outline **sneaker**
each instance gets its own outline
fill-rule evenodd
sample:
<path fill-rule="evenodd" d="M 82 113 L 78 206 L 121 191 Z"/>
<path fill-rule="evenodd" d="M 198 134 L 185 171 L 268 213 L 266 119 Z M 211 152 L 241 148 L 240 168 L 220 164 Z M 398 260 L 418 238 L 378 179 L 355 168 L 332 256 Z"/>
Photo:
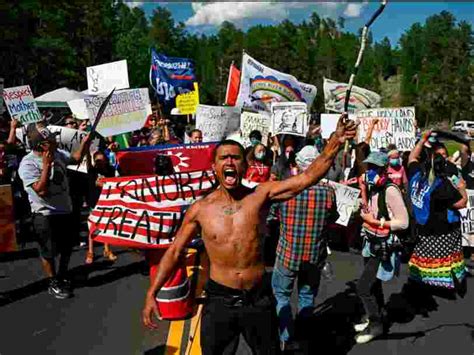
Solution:
<path fill-rule="evenodd" d="M 63 287 L 57 279 L 52 279 L 49 286 L 48 291 L 49 294 L 58 299 L 66 299 L 71 297 L 71 291 L 66 288 Z"/>
<path fill-rule="evenodd" d="M 356 343 L 360 344 L 364 344 L 369 342 L 373 340 L 375 338 L 383 334 L 383 328 L 382 324 L 377 323 L 373 323 L 368 326 L 365 330 L 360 333 L 355 337 Z"/>
<path fill-rule="evenodd" d="M 354 326 L 354 330 L 357 332 L 361 332 L 365 330 L 369 325 L 369 321 L 368 318 L 363 318 L 361 322 L 362 323 L 355 324 Z"/>

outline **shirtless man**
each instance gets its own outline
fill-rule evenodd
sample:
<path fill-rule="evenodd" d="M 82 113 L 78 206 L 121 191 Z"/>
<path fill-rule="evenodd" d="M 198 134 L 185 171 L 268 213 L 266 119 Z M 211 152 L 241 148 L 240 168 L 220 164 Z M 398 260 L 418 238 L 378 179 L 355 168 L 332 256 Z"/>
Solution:
<path fill-rule="evenodd" d="M 216 147 L 213 167 L 220 185 L 218 189 L 205 198 L 194 203 L 187 212 L 181 227 L 176 236 L 174 242 L 166 252 L 159 266 L 157 276 L 148 290 L 142 316 L 144 325 L 154 330 L 157 326 L 152 320 L 153 314 L 160 318 L 155 299 L 156 294 L 174 271 L 180 260 L 181 255 L 191 240 L 200 232 L 210 261 L 210 279 L 206 287 L 207 300 L 203 310 L 201 329 L 201 346 L 203 354 L 223 354 L 225 349 L 235 352 L 241 333 L 255 354 L 272 354 L 279 353 L 277 325 L 278 321 L 274 312 L 271 287 L 263 282 L 265 269 L 262 254 L 262 239 L 258 229 L 265 224 L 269 205 L 273 202 L 289 200 L 306 188 L 315 184 L 326 174 L 340 148 L 346 140 L 355 136 L 356 126 L 353 121 L 347 121 L 343 114 L 338 124 L 336 132 L 332 135 L 320 156 L 302 173 L 286 180 L 262 183 L 255 189 L 246 188 L 241 184 L 246 168 L 244 149 L 239 143 L 232 141 L 223 141 Z"/>

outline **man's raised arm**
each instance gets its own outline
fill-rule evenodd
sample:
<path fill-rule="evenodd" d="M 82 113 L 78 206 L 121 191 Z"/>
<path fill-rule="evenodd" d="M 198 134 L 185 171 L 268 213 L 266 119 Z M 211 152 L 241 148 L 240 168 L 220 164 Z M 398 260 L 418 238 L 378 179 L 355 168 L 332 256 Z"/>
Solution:
<path fill-rule="evenodd" d="M 347 120 L 347 114 L 342 114 L 339 120 L 336 131 L 332 134 L 326 146 L 323 151 L 304 172 L 298 175 L 282 181 L 270 182 L 259 185 L 258 190 L 265 192 L 270 200 L 275 201 L 281 201 L 290 199 L 295 196 L 308 187 L 317 183 L 320 179 L 324 177 L 331 166 L 340 148 L 347 139 L 355 138 L 357 125 L 354 121 Z"/>
<path fill-rule="evenodd" d="M 159 319 L 160 317 L 156 304 L 155 296 L 172 274 L 178 265 L 182 253 L 188 244 L 199 232 L 199 225 L 196 218 L 198 209 L 198 203 L 194 203 L 187 211 L 182 224 L 176 235 L 175 239 L 170 247 L 166 251 L 159 264 L 156 278 L 152 282 L 147 292 L 144 308 L 142 312 L 142 320 L 145 326 L 154 330 L 157 326 L 152 319 L 153 312 Z"/>

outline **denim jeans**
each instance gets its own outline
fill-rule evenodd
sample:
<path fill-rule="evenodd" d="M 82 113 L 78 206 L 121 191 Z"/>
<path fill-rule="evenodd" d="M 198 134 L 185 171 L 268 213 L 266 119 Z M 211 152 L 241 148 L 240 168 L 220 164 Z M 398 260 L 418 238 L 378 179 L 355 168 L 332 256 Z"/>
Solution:
<path fill-rule="evenodd" d="M 277 314 L 279 318 L 279 324 L 280 340 L 285 342 L 291 339 L 294 334 L 294 325 L 292 312 L 290 302 L 291 295 L 293 291 L 295 280 L 297 277 L 298 299 L 298 317 L 302 318 L 309 317 L 312 313 L 314 305 L 314 300 L 318 291 L 321 275 L 321 270 L 320 265 L 305 263 L 301 265 L 299 271 L 292 271 L 277 262 L 275 264 L 272 277 L 272 287 L 277 303 Z"/>

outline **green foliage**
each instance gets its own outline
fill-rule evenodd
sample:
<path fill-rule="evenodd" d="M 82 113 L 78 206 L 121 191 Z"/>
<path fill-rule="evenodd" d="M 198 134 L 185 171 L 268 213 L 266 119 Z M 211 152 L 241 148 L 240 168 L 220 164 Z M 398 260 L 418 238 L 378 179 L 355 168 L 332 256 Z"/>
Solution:
<path fill-rule="evenodd" d="M 312 110 L 319 112 L 324 111 L 322 82 L 325 77 L 346 83 L 352 71 L 360 45 L 360 36 L 344 31 L 344 19 L 321 18 L 317 13 L 311 14 L 308 20 L 298 24 L 286 20 L 275 26 L 254 25 L 245 33 L 228 22 L 223 23 L 215 34 L 206 36 L 186 32 L 184 24 L 175 22 L 168 9 L 157 6 L 148 19 L 142 9 L 129 7 L 121 2 L 81 2 L 60 0 L 56 2 L 27 1 L 14 4 L 6 2 L 0 3 L 0 41 L 4 45 L 0 62 L 6 86 L 30 84 L 36 96 L 64 85 L 82 91 L 86 86 L 85 67 L 125 59 L 128 63 L 130 83 L 132 87 L 149 87 L 150 47 L 171 56 L 189 57 L 195 60 L 200 87 L 201 103 L 222 104 L 224 100 L 229 67 L 233 61 L 239 67 L 243 50 L 267 66 L 293 75 L 303 82 L 318 86 L 318 95 Z M 444 120 L 452 121 L 473 118 L 473 39 L 471 25 L 459 22 L 447 11 L 428 18 L 425 24 L 416 23 L 402 35 L 399 47 L 394 48 L 386 37 L 379 43 L 373 43 L 371 34 L 355 84 L 383 94 L 383 105 L 416 105 L 421 124 Z"/>

